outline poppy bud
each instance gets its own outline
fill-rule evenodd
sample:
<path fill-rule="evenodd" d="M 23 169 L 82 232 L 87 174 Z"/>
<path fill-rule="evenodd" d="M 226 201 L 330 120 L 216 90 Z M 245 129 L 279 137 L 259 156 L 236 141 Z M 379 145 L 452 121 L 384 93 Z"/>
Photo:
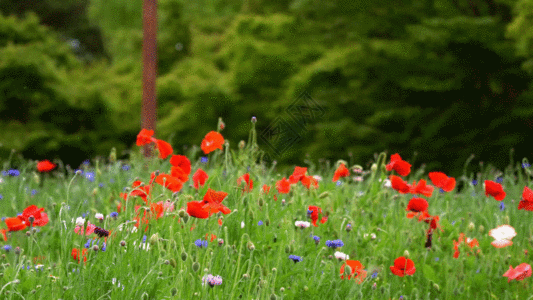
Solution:
<path fill-rule="evenodd" d="M 40 178 L 38 174 L 34 172 L 33 175 L 34 182 L 38 185 L 40 184 Z"/>
<path fill-rule="evenodd" d="M 251 251 L 255 250 L 255 246 L 250 240 L 247 245 L 248 249 Z"/>
<path fill-rule="evenodd" d="M 303 289 L 305 290 L 303 291 L 307 291 L 310 289 L 306 286 L 305 285 Z"/>
<path fill-rule="evenodd" d="M 187 259 L 188 255 L 186 252 L 182 252 L 181 255 L 181 259 L 184 261 Z"/>
<path fill-rule="evenodd" d="M 177 265 L 177 263 L 175 259 L 173 258 L 172 257 L 169 261 L 169 264 L 173 267 L 175 268 Z"/>
<path fill-rule="evenodd" d="M 330 194 L 330 193 L 326 191 L 322 193 L 319 195 L 320 200 L 321 199 L 328 197 Z"/>
<path fill-rule="evenodd" d="M 344 270 L 344 274 L 348 276 L 351 276 L 352 269 L 351 268 L 349 265 L 346 265 Z"/>
<path fill-rule="evenodd" d="M 485 232 L 484 231 L 484 227 L 485 226 L 481 225 L 478 227 L 478 231 L 481 233 Z"/>
<path fill-rule="evenodd" d="M 265 221 L 265 225 L 268 226 L 270 225 L 270 219 L 267 218 Z"/>
<path fill-rule="evenodd" d="M 159 237 L 158 233 L 153 234 L 150 238 L 150 244 L 152 245 L 156 245 L 159 241 Z"/>
<path fill-rule="evenodd" d="M 470 231 L 474 231 L 475 229 L 475 224 L 472 222 L 470 222 L 468 226 L 468 230 Z"/>
<path fill-rule="evenodd" d="M 292 249 L 291 245 L 287 245 L 285 248 L 285 252 L 288 253 L 292 253 Z"/>
<path fill-rule="evenodd" d="M 245 147 L 245 141 L 243 140 L 241 140 L 238 145 L 239 149 L 244 149 Z"/>
<path fill-rule="evenodd" d="M 171 291 L 171 295 L 174 296 L 177 294 L 177 288 L 172 288 Z"/>
<path fill-rule="evenodd" d="M 188 215 L 184 215 L 186 216 L 182 217 L 183 222 L 186 223 L 188 222 L 189 218 L 189 216 Z"/>
<path fill-rule="evenodd" d="M 198 262 L 194 262 L 192 265 L 192 268 L 193 272 L 197 272 L 199 270 L 200 266 Z"/>
<path fill-rule="evenodd" d="M 115 163 L 117 158 L 116 149 L 114 146 L 111 150 L 109 157 L 109 161 L 112 163 Z"/>
<path fill-rule="evenodd" d="M 271 294 L 270 296 L 270 300 L 277 300 L 277 296 L 275 294 Z"/>
<path fill-rule="evenodd" d="M 374 163 L 374 164 L 371 165 L 371 169 L 370 167 L 372 173 L 376 173 L 377 169 L 378 169 L 378 165 Z"/>
<path fill-rule="evenodd" d="M 409 252 L 410 251 L 406 250 L 404 252 L 404 257 L 407 258 L 409 257 Z"/>
<path fill-rule="evenodd" d="M 263 198 L 259 198 L 258 203 L 258 204 L 261 208 L 264 204 L 264 202 Z"/>

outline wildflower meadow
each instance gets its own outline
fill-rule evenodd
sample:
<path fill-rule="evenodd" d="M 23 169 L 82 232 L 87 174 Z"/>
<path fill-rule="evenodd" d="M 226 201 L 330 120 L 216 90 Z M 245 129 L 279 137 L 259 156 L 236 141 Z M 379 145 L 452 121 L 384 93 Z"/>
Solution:
<path fill-rule="evenodd" d="M 108 157 L 88 160 L 76 169 L 57 161 L 27 161 L 23 166 L 11 167 L 9 158 L 4 159 L 0 182 L 0 299 L 460 299 L 532 299 L 531 274 L 533 194 L 531 188 L 532 169 L 526 158 L 515 163 L 511 154 L 509 166 L 502 171 L 485 164 L 478 173 L 467 173 L 468 160 L 462 176 L 454 178 L 438 170 L 414 169 L 407 154 L 382 152 L 367 168 L 354 161 L 310 162 L 285 171 L 264 160 L 265 152 L 257 145 L 256 120 L 252 118 L 248 142 L 225 141 L 222 121 L 212 132 L 202 132 L 190 148 L 178 150 L 146 129 L 140 130 L 128 160 L 119 160 L 113 151 Z M 154 157 L 143 157 L 142 147 L 154 147 Z"/>

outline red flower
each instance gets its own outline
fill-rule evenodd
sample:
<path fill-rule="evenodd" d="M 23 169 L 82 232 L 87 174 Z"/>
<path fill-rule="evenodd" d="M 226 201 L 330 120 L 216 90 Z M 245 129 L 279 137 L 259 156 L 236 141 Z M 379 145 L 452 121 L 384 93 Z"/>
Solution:
<path fill-rule="evenodd" d="M 179 167 L 185 174 L 189 175 L 191 171 L 191 163 L 190 161 L 186 156 L 182 155 L 172 155 L 171 160 L 170 158 L 170 163 L 172 166 Z"/>
<path fill-rule="evenodd" d="M 406 275 L 412 275 L 415 273 L 416 269 L 413 261 L 409 259 L 402 256 L 402 257 L 397 258 L 394 262 L 394 266 L 390 266 L 390 271 L 391 269 L 392 273 L 398 276 L 402 277 Z"/>
<path fill-rule="evenodd" d="M 267 194 L 269 194 L 271 187 L 265 184 L 262 186 L 262 193 Z"/>
<path fill-rule="evenodd" d="M 197 189 L 201 186 L 204 186 L 205 183 L 208 178 L 208 177 L 207 173 L 200 168 L 194 173 L 194 174 L 192 178 L 194 187 Z"/>
<path fill-rule="evenodd" d="M 531 276 L 532 274 L 532 269 L 530 265 L 526 263 L 522 263 L 515 268 L 514 269 L 510 266 L 508 271 L 506 271 L 503 275 L 503 277 L 508 277 L 508 282 L 512 281 L 510 280 L 515 280 L 519 281 Z"/>
<path fill-rule="evenodd" d="M 152 137 L 154 133 L 154 130 L 152 130 L 142 129 L 138 135 L 137 136 L 136 145 L 138 146 L 142 146 L 148 144 L 152 142 L 155 142 L 155 139 Z"/>
<path fill-rule="evenodd" d="M 296 166 L 294 172 L 293 170 L 293 174 L 289 177 L 289 181 L 291 184 L 295 184 L 304 178 L 308 168 Z"/>
<path fill-rule="evenodd" d="M 322 214 L 322 210 L 320 207 L 314 206 L 309 206 L 308 209 L 308 215 L 311 219 L 312 220 L 312 224 L 316 227 L 318 227 L 317 222 L 319 218 L 319 213 Z M 327 221 L 327 217 L 323 217 L 321 221 L 321 223 L 325 223 Z"/>
<path fill-rule="evenodd" d="M 518 207 L 519 210 L 524 209 L 528 211 L 533 211 L 533 191 L 529 188 L 526 186 L 523 191 L 521 200 Z"/>
<path fill-rule="evenodd" d="M 345 278 L 344 274 L 346 264 L 347 265 L 351 268 L 351 273 L 347 275 L 347 279 L 351 281 L 352 277 L 357 280 L 357 281 L 360 285 L 364 280 L 366 277 L 367 273 L 364 269 L 363 271 L 364 266 L 358 261 L 352 260 L 347 260 L 346 259 L 345 264 L 342 265 L 340 269 L 341 279 Z"/>
<path fill-rule="evenodd" d="M 6 217 L 5 222 L 10 232 L 11 231 L 17 231 L 24 230 L 27 226 L 27 224 L 23 221 L 20 219 L 16 217 L 12 217 L 14 218 L 7 218 Z"/>
<path fill-rule="evenodd" d="M 253 182 L 250 178 L 250 177 L 249 173 L 246 173 L 238 178 L 237 180 L 237 184 L 239 187 L 244 180 L 245 184 L 245 187 L 243 188 L 243 192 L 250 192 L 253 188 Z"/>
<path fill-rule="evenodd" d="M 175 166 L 171 166 L 171 176 L 174 177 L 182 182 L 187 182 L 189 179 L 188 174 L 189 176 L 189 173 L 185 173 L 180 167 Z"/>
<path fill-rule="evenodd" d="M 155 178 L 155 182 L 174 192 L 177 192 L 181 190 L 183 183 L 177 178 L 167 174 L 160 174 Z"/>
<path fill-rule="evenodd" d="M 40 172 L 48 172 L 52 170 L 56 167 L 56 164 L 53 163 L 48 160 L 42 160 L 44 161 L 39 161 L 37 164 L 37 170 Z"/>
<path fill-rule="evenodd" d="M 205 152 L 203 153 L 207 154 L 217 149 L 223 150 L 222 149 L 222 145 L 224 144 L 224 140 L 223 136 L 219 133 L 214 131 L 210 131 L 204 138 L 201 144 L 201 149 Z"/>
<path fill-rule="evenodd" d="M 290 183 L 284 176 L 284 178 L 276 182 L 276 187 L 278 191 L 278 193 L 283 194 L 288 194 L 290 191 Z"/>
<path fill-rule="evenodd" d="M 318 180 L 316 179 L 312 176 L 304 176 L 301 180 L 302 184 L 308 189 L 310 189 L 312 184 L 313 189 L 314 188 L 318 188 Z"/>
<path fill-rule="evenodd" d="M 129 196 L 138 196 L 142 198 L 145 202 L 147 202 L 147 198 L 150 194 L 151 185 L 140 185 L 143 183 L 139 180 L 132 182 L 132 186 L 133 190 L 129 193 Z M 128 197 L 128 193 L 120 193 L 120 196 L 126 201 Z"/>
<path fill-rule="evenodd" d="M 0 233 L 2 234 L 4 241 L 7 241 L 7 237 L 6 232 L 8 232 L 4 229 L 0 229 Z"/>
<path fill-rule="evenodd" d="M 332 181 L 334 182 L 338 181 L 340 177 L 346 177 L 350 175 L 349 171 L 343 163 L 341 163 L 336 170 L 334 174 L 333 179 Z"/>
<path fill-rule="evenodd" d="M 225 199 L 225 198 L 228 194 L 228 193 L 221 191 L 215 191 L 209 188 L 203 199 L 205 209 L 210 212 L 210 214 L 216 213 L 220 211 L 224 214 L 228 214 L 232 211 L 230 209 L 220 203 Z"/>
<path fill-rule="evenodd" d="M 211 234 L 210 241 L 211 242 L 212 242 L 218 237 L 214 234 Z M 209 237 L 208 233 L 206 233 L 205 238 L 205 240 L 208 240 L 208 235 Z"/>
<path fill-rule="evenodd" d="M 417 185 L 415 180 L 410 188 L 410 193 L 415 194 L 421 194 L 427 197 L 431 197 L 432 193 L 434 189 L 432 186 L 428 186 L 426 185 L 426 181 L 423 179 L 421 179 Z"/>
<path fill-rule="evenodd" d="M 33 226 L 43 226 L 47 224 L 49 220 L 47 214 L 43 212 L 45 208 L 40 208 L 40 210 L 37 206 L 33 205 L 29 205 L 23 212 L 22 215 L 18 216 L 18 218 L 26 224 L 31 225 L 31 221 L 30 223 L 29 218 L 31 215 L 34 219 L 33 224 Z"/>
<path fill-rule="evenodd" d="M 391 175 L 390 178 L 392 188 L 396 190 L 400 193 L 404 194 L 409 193 L 411 188 L 410 187 L 407 183 L 408 182 L 403 181 L 399 176 Z"/>
<path fill-rule="evenodd" d="M 428 174 L 430 179 L 435 186 L 438 187 L 447 192 L 449 192 L 453 190 L 455 186 L 456 182 L 455 178 L 451 177 L 448 177 L 445 173 L 439 172 L 431 172 Z"/>
<path fill-rule="evenodd" d="M 74 248 L 71 253 L 71 255 L 75 261 L 80 262 L 80 251 L 76 248 Z M 83 261 L 86 262 L 87 260 L 87 256 L 86 258 L 87 253 L 87 249 L 83 249 L 81 257 L 82 255 L 83 257 Z"/>
<path fill-rule="evenodd" d="M 400 155 L 398 153 L 391 155 L 391 159 L 390 163 L 386 165 L 386 170 L 389 171 L 395 170 L 400 176 L 407 176 L 410 172 L 411 164 L 401 159 Z"/>
<path fill-rule="evenodd" d="M 465 237 L 464 233 L 460 233 L 458 240 L 458 241 L 453 240 L 454 246 L 454 248 L 455 252 L 453 256 L 454 258 L 458 258 L 460 253 L 459 251 L 459 247 L 463 242 L 469 246 L 472 250 L 475 246 L 479 247 L 479 244 L 476 238 L 472 239 Z M 478 251 L 479 252 L 480 252 L 479 248 Z"/>
<path fill-rule="evenodd" d="M 503 190 L 502 185 L 493 181 L 487 180 L 484 181 L 485 189 L 485 195 L 488 197 L 490 195 L 494 197 L 496 201 L 501 201 L 505 198 L 506 194 Z"/>
<path fill-rule="evenodd" d="M 159 158 L 164 159 L 173 153 L 173 151 L 172 147 L 168 142 L 161 140 L 157 139 L 156 141 L 157 147 L 159 151 Z"/>
<path fill-rule="evenodd" d="M 412 198 L 409 202 L 407 207 L 406 210 L 409 211 L 418 213 L 420 212 L 427 211 L 428 207 L 429 206 L 427 201 L 425 199 L 421 198 Z"/>
<path fill-rule="evenodd" d="M 207 219 L 210 215 L 210 213 L 204 209 L 204 205 L 203 201 L 192 201 L 187 203 L 187 213 L 191 216 L 197 218 L 203 219 Z"/>

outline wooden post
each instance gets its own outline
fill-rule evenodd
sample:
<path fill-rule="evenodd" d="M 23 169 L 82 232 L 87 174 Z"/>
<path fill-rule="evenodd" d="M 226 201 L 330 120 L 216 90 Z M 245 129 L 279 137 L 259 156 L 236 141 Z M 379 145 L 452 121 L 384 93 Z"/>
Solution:
<path fill-rule="evenodd" d="M 156 129 L 157 108 L 156 93 L 157 61 L 157 0 L 143 0 L 143 44 L 142 48 L 143 56 L 143 69 L 142 73 L 143 89 L 141 127 L 146 129 L 155 131 Z M 150 157 L 152 154 L 152 145 L 150 144 L 144 146 L 144 153 L 145 157 Z"/>

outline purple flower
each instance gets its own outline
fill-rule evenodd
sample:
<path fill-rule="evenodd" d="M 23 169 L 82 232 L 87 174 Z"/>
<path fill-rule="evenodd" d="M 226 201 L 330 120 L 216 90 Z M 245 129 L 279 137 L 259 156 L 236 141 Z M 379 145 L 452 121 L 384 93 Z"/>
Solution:
<path fill-rule="evenodd" d="M 289 255 L 289 259 L 293 260 L 295 263 L 303 261 L 301 260 L 303 259 L 299 256 L 293 255 Z"/>
<path fill-rule="evenodd" d="M 207 240 L 203 240 L 199 239 L 194 242 L 197 247 L 202 248 L 207 248 L 208 244 Z"/>

